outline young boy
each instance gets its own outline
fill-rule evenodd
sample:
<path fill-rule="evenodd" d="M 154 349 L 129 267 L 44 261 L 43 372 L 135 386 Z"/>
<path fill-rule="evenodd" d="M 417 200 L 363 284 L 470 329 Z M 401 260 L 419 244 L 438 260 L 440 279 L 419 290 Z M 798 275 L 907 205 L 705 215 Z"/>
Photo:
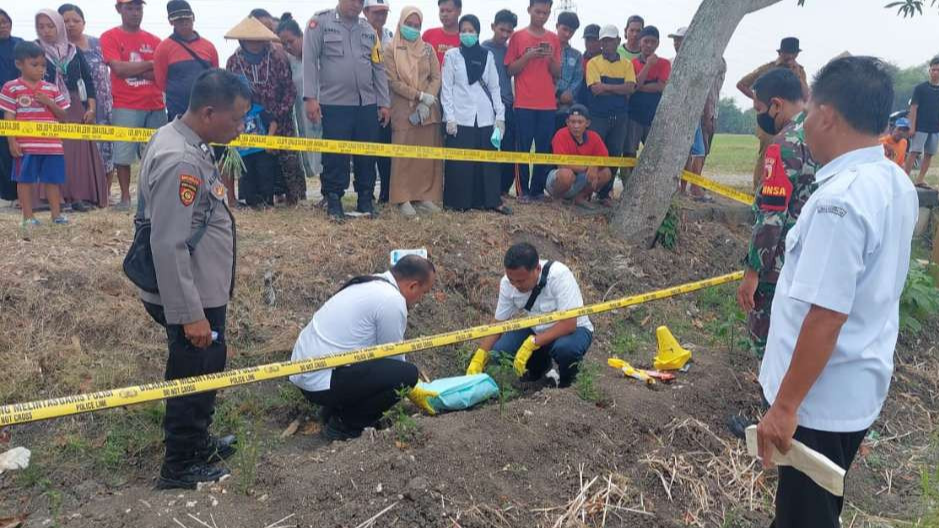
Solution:
<path fill-rule="evenodd" d="M 584 83 L 585 70 L 582 53 L 574 48 L 570 43 L 580 26 L 580 20 L 575 12 L 561 12 L 558 17 L 556 28 L 562 51 L 562 58 L 561 75 L 557 82 L 556 91 L 557 105 L 555 131 L 565 127 L 569 107 L 575 103 L 575 97 Z"/>
<path fill-rule="evenodd" d="M 444 56 L 449 49 L 460 47 L 459 28 L 459 22 L 462 12 L 462 0 L 438 0 L 439 18 L 443 27 L 429 29 L 423 35 L 422 40 L 432 46 L 437 56 L 439 63 L 442 68 L 444 61 Z"/>
<path fill-rule="evenodd" d="M 15 65 L 21 73 L 20 78 L 7 82 L 0 91 L 0 109 L 4 114 L 4 119 L 28 122 L 55 123 L 67 119 L 65 110 L 69 108 L 69 99 L 53 84 L 43 81 L 46 70 L 45 54 L 39 46 L 32 42 L 19 42 L 14 49 Z M 60 139 L 50 138 L 9 137 L 8 141 L 11 154 L 14 159 L 12 179 L 17 185 L 17 193 L 23 215 L 22 226 L 26 228 L 40 224 L 33 216 L 33 185 L 43 184 L 54 224 L 68 224 L 67 218 L 61 214 L 59 186 L 65 184 L 65 165 L 63 145 Z"/>
<path fill-rule="evenodd" d="M 624 155 L 630 157 L 636 157 L 640 143 L 644 143 L 650 130 L 660 101 L 671 72 L 671 65 L 669 61 L 656 55 L 660 40 L 659 32 L 655 26 L 647 26 L 641 31 L 639 40 L 641 52 L 640 56 L 632 60 L 636 77 L 636 90 L 629 99 L 629 115 L 630 123 Z"/>
<path fill-rule="evenodd" d="M 905 164 L 908 145 L 908 141 L 911 131 L 911 121 L 907 118 L 898 118 L 891 133 L 883 135 L 879 140 L 884 147 L 886 157 L 894 162 L 902 168 Z"/>
<path fill-rule="evenodd" d="M 621 58 L 617 51 L 620 41 L 618 28 L 613 25 L 607 25 L 600 31 L 601 54 L 590 61 L 587 66 L 586 82 L 593 96 L 588 106 L 592 119 L 590 127 L 601 139 L 605 144 L 610 156 L 621 157 L 629 126 L 628 110 L 628 101 L 636 86 L 636 80 L 632 61 Z M 613 188 L 612 182 L 599 190 L 598 198 L 603 205 L 609 207 L 613 205 L 610 195 Z"/>
<path fill-rule="evenodd" d="M 551 196 L 561 200 L 572 200 L 574 206 L 590 209 L 588 201 L 592 194 L 606 187 L 612 179 L 612 170 L 607 167 L 559 166 L 548 174 L 546 187 Z M 576 103 L 570 108 L 565 127 L 557 132 L 552 141 L 553 154 L 608 157 L 609 153 L 600 136 L 589 128 L 591 123 L 588 108 Z"/>
<path fill-rule="evenodd" d="M 509 74 L 515 78 L 515 112 L 518 125 L 519 147 L 522 151 L 528 151 L 534 141 L 537 153 L 549 153 L 557 105 L 556 94 L 556 81 L 561 75 L 561 47 L 558 35 L 544 28 L 551 14 L 552 0 L 530 0 L 528 11 L 530 18 L 530 25 L 512 36 L 505 59 Z M 529 167 L 522 164 L 516 190 L 520 203 L 542 202 L 545 198 L 544 192 L 547 166 L 537 164 L 533 174 L 529 175 Z"/>
<path fill-rule="evenodd" d="M 518 18 L 511 10 L 503 9 L 496 13 L 491 28 L 493 32 L 493 38 L 482 43 L 482 47 L 492 53 L 499 77 L 502 101 L 505 108 L 505 123 L 506 127 L 502 141 L 502 151 L 517 151 L 517 128 L 514 108 L 514 96 L 511 77 L 505 64 L 505 58 L 508 48 L 508 43 L 517 26 Z M 505 198 L 515 181 L 518 168 L 517 164 L 506 163 L 501 165 L 501 193 Z"/>

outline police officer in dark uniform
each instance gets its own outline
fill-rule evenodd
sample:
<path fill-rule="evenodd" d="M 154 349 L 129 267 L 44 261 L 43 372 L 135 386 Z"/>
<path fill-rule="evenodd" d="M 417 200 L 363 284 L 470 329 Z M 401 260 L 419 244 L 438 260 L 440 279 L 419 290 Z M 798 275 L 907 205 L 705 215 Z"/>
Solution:
<path fill-rule="evenodd" d="M 379 138 L 379 125 L 386 126 L 390 120 L 390 99 L 387 79 L 382 59 L 381 40 L 370 24 L 359 16 L 363 8 L 363 0 L 339 0 L 338 8 L 317 13 L 309 22 L 305 32 L 303 59 L 305 108 L 310 121 L 323 123 L 324 139 L 366 142 L 377 142 Z M 349 155 L 323 154 L 324 171 L 322 190 L 325 197 L 329 216 L 338 221 L 344 218 L 341 199 L 349 183 Z M 375 215 L 373 203 L 376 172 L 375 158 L 370 156 L 355 156 L 353 161 L 358 212 Z"/>
<path fill-rule="evenodd" d="M 166 329 L 169 350 L 165 378 L 169 380 L 220 372 L 225 368 L 227 352 L 225 341 L 226 309 L 234 286 L 235 244 L 235 225 L 226 200 L 227 190 L 217 169 L 210 143 L 228 143 L 243 131 L 243 118 L 250 106 L 251 96 L 249 88 L 230 72 L 212 68 L 201 74 L 194 84 L 188 110 L 184 115 L 155 132 L 141 166 L 137 221 L 148 219 L 151 227 L 150 242 L 159 293 L 141 291 L 140 295 L 148 314 Z M 165 456 L 157 486 L 161 489 L 183 488 L 194 489 L 199 482 L 218 481 L 229 470 L 212 465 L 234 454 L 235 436 L 216 438 L 208 434 L 214 412 L 215 392 L 168 399 L 164 421 Z"/>

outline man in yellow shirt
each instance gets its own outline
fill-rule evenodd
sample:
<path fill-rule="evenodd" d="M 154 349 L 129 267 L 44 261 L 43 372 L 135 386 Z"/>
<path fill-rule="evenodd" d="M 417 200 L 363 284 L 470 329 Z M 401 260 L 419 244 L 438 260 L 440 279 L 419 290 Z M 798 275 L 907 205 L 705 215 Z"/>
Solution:
<path fill-rule="evenodd" d="M 590 129 L 602 139 L 610 156 L 617 157 L 622 155 L 626 140 L 629 122 L 628 101 L 636 86 L 636 77 L 632 61 L 622 58 L 617 51 L 620 41 L 618 28 L 612 24 L 601 28 L 600 34 L 601 54 L 587 62 L 586 81 L 590 94 L 587 106 L 591 117 Z M 603 205 L 612 206 L 610 195 L 615 181 L 611 178 L 610 182 L 598 191 L 597 196 Z"/>

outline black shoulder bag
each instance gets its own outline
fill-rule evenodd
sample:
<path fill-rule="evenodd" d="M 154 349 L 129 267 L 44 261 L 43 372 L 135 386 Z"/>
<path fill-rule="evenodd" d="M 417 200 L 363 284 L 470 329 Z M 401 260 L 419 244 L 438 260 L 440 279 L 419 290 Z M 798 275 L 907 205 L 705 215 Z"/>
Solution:
<path fill-rule="evenodd" d="M 543 267 L 539 282 L 532 291 L 528 300 L 524 308 L 525 310 L 530 312 L 542 291 L 546 287 L 550 268 L 554 261 L 547 261 Z"/>
<path fill-rule="evenodd" d="M 123 271 L 132 283 L 143 291 L 157 295 L 159 291 L 150 240 L 151 232 L 151 220 L 145 216 L 145 201 L 142 192 L 138 195 L 138 208 L 134 219 L 135 227 L 135 233 L 134 238 L 123 262 Z M 216 206 L 214 200 L 210 200 L 211 206 L 203 222 L 187 242 L 188 249 L 191 254 L 195 251 L 196 247 L 206 232 Z"/>

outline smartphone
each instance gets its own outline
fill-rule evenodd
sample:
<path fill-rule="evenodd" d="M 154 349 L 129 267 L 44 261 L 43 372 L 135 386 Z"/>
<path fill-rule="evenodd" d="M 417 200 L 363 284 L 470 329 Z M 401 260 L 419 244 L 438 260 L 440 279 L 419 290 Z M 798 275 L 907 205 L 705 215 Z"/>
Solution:
<path fill-rule="evenodd" d="M 550 44 L 547 42 L 542 42 L 539 44 L 539 48 L 544 52 L 548 52 L 552 49 L 551 48 Z"/>

